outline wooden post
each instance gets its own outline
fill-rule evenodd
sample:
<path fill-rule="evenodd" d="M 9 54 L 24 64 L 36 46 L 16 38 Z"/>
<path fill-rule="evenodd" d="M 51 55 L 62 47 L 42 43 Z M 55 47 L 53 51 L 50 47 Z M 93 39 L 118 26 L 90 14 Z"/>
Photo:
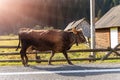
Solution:
<path fill-rule="evenodd" d="M 95 0 L 90 0 L 90 20 L 91 34 L 91 49 L 95 49 L 95 20 L 94 22 L 95 18 Z M 95 59 L 95 53 L 93 52 L 91 52 L 91 57 L 92 55 Z"/>

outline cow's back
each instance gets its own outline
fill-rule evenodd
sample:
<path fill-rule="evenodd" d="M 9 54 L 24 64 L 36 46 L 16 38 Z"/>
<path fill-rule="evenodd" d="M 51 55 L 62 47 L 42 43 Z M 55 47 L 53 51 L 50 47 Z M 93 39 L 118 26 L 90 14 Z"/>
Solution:
<path fill-rule="evenodd" d="M 52 42 L 59 42 L 62 38 L 63 31 L 59 30 L 31 30 L 28 35 L 31 36 L 29 37 L 35 40 L 46 40 Z"/>

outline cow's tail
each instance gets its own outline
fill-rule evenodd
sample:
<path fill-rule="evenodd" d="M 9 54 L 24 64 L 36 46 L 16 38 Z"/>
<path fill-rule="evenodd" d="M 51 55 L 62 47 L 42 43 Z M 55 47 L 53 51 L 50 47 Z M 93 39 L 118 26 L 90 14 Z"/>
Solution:
<path fill-rule="evenodd" d="M 20 38 L 19 36 L 19 41 L 18 46 L 17 46 L 16 50 L 17 52 L 18 48 L 20 48 Z"/>

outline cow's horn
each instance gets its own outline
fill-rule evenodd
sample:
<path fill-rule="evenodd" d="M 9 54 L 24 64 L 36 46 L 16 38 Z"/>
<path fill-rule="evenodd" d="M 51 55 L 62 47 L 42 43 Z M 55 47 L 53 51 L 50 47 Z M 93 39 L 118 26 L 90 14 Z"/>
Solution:
<path fill-rule="evenodd" d="M 81 27 L 78 31 L 82 31 Z"/>
<path fill-rule="evenodd" d="M 73 27 L 72 30 L 73 33 L 76 34 L 77 34 L 77 31 L 75 27 Z"/>

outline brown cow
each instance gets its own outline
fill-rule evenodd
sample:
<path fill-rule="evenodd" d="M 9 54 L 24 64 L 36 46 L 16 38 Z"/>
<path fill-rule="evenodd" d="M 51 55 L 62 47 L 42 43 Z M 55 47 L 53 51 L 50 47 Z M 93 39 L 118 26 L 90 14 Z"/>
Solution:
<path fill-rule="evenodd" d="M 86 42 L 86 40 L 82 32 L 82 30 L 76 31 L 74 28 L 71 32 L 59 30 L 35 30 L 27 28 L 22 28 L 24 29 L 20 29 L 19 34 L 19 41 L 18 48 L 20 45 L 20 41 L 21 43 L 21 49 L 20 53 L 21 55 L 22 63 L 24 66 L 28 66 L 28 56 L 27 58 L 26 53 L 27 47 L 28 49 L 31 45 L 34 49 L 41 51 L 46 51 L 51 50 L 52 52 L 50 58 L 48 62 L 50 63 L 48 64 L 51 64 L 51 60 L 55 53 L 56 52 L 62 52 L 64 55 L 68 63 L 68 64 L 72 64 L 70 60 L 68 58 L 67 51 L 67 49 L 68 51 L 75 42 L 78 46 L 78 43 L 82 43 Z"/>

